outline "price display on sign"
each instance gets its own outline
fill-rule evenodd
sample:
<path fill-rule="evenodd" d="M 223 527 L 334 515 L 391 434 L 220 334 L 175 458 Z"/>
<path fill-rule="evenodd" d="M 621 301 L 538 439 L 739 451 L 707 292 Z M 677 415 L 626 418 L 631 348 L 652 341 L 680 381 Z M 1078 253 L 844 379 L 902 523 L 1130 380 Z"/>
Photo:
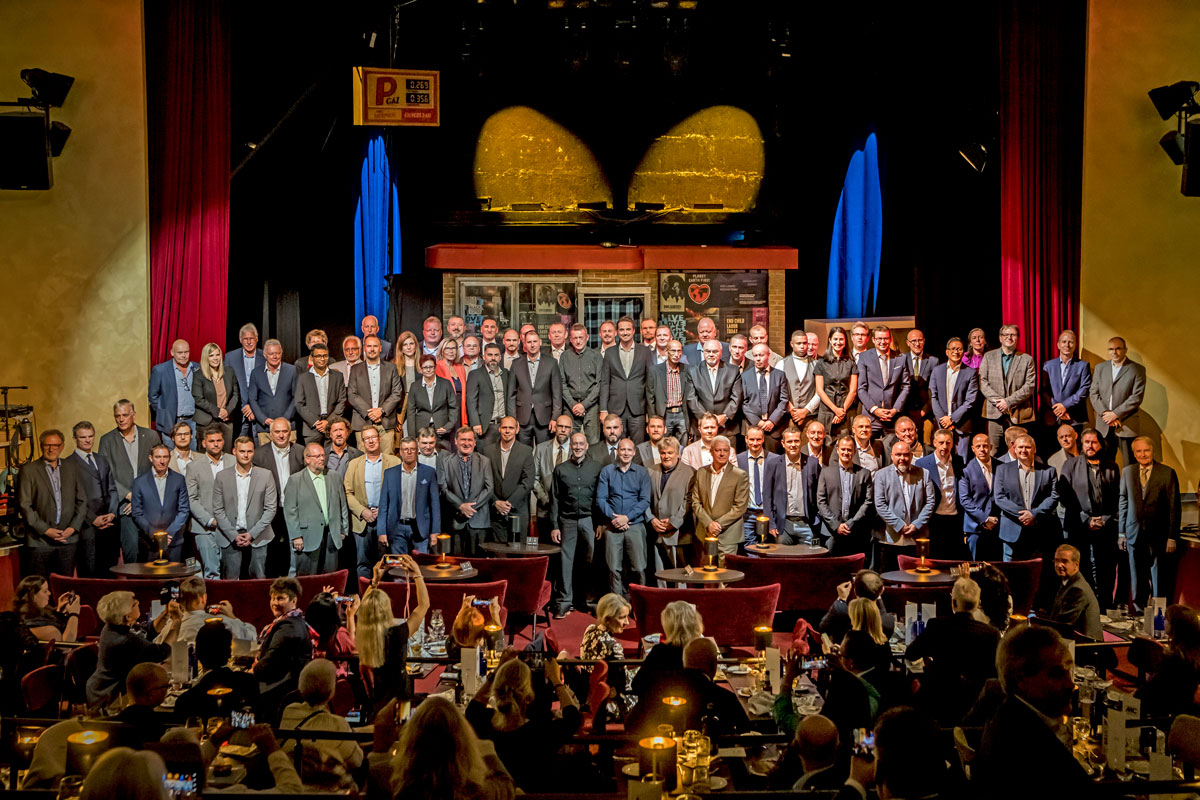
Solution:
<path fill-rule="evenodd" d="M 403 70 L 366 67 L 354 67 L 354 125 L 433 126 L 440 125 L 440 73 L 436 71 Z"/>

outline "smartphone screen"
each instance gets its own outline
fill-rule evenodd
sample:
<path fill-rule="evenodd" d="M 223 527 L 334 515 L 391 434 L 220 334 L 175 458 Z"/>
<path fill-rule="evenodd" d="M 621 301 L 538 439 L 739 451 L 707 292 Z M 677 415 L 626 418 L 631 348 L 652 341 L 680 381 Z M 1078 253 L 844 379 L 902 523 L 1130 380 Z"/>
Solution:
<path fill-rule="evenodd" d="M 164 787 L 172 800 L 187 800 L 194 797 L 198 797 L 199 785 L 199 777 L 197 773 L 184 773 L 168 772 L 163 775 Z"/>
<path fill-rule="evenodd" d="M 247 709 L 242 711 L 235 710 L 231 712 L 231 724 L 233 728 L 245 729 L 255 724 L 255 720 L 253 711 Z"/>
<path fill-rule="evenodd" d="M 384 566 L 391 567 L 399 566 L 401 564 L 399 555 L 388 554 L 383 557 Z"/>
<path fill-rule="evenodd" d="M 355 709 L 348 712 L 345 716 L 345 720 L 350 724 L 361 724 L 362 715 L 361 710 Z"/>
<path fill-rule="evenodd" d="M 857 729 L 854 732 L 854 743 L 853 751 L 854 755 L 864 758 L 870 759 L 874 759 L 874 747 L 875 743 L 873 730 Z"/>
<path fill-rule="evenodd" d="M 807 658 L 802 660 L 801 665 L 802 670 L 818 670 L 825 669 L 829 666 L 826 658 Z"/>

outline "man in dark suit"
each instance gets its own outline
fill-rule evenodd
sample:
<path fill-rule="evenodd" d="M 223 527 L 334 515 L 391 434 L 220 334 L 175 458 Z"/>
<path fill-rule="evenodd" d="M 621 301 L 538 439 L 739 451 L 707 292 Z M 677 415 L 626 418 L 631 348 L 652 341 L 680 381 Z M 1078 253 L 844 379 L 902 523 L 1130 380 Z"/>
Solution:
<path fill-rule="evenodd" d="M 472 370 L 467 377 L 464 400 L 467 412 L 467 423 L 474 431 L 482 446 L 490 445 L 499 440 L 498 422 L 505 416 L 510 375 L 509 371 L 501 366 L 501 346 L 493 342 L 483 348 L 483 368 Z"/>
<path fill-rule="evenodd" d="M 588 348 L 589 334 L 585 326 L 576 322 L 571 328 L 569 338 L 570 346 L 565 349 L 558 360 L 562 383 L 563 412 L 571 414 L 574 429 L 580 430 L 587 436 L 590 443 L 595 443 L 600 437 L 599 400 L 599 384 L 602 365 L 600 350 Z"/>
<path fill-rule="evenodd" d="M 257 348 L 259 336 L 256 326 L 252 323 L 246 323 L 239 331 L 240 348 L 225 353 L 225 367 L 232 370 L 237 378 L 240 397 L 242 401 L 240 421 L 235 421 L 234 436 L 251 435 L 254 416 L 249 401 L 249 376 L 265 365 L 265 358 L 261 350 Z"/>
<path fill-rule="evenodd" d="M 188 422 L 195 442 L 195 425 L 193 418 L 195 411 L 195 403 L 192 391 L 192 384 L 199 370 L 199 364 L 190 360 L 190 346 L 184 339 L 178 339 L 171 346 L 171 359 L 156 365 L 151 369 L 148 390 L 149 405 L 156 429 L 169 437 L 176 423 L 180 421 Z"/>
<path fill-rule="evenodd" d="M 154 532 L 165 531 L 168 535 L 168 543 L 164 552 L 167 559 L 173 562 L 182 561 L 190 508 L 185 478 L 179 473 L 169 469 L 171 451 L 166 445 L 160 443 L 152 448 L 150 456 L 151 469 L 135 479 L 132 490 L 131 515 L 141 535 L 140 561 L 147 560 L 144 556 L 156 553 L 157 549 L 153 539 Z"/>
<path fill-rule="evenodd" d="M 634 441 L 635 445 L 645 440 L 644 426 L 648 403 L 647 394 L 647 385 L 652 368 L 652 360 L 649 349 L 636 346 L 634 339 L 634 322 L 628 317 L 623 317 L 617 323 L 618 343 L 605 354 L 601 368 L 599 402 L 601 420 L 611 413 L 621 417 L 626 435 Z"/>
<path fill-rule="evenodd" d="M 524 338 L 525 353 L 511 363 L 506 404 L 506 415 L 514 417 L 519 424 L 519 436 L 522 442 L 529 445 L 546 441 L 552 435 L 556 419 L 562 412 L 562 396 L 561 375 L 558 363 L 543 354 L 540 336 L 534 331 L 528 331 Z"/>
<path fill-rule="evenodd" d="M 518 426 L 514 417 L 506 416 L 499 423 L 499 442 L 480 451 L 487 457 L 491 467 L 493 491 L 492 504 L 494 512 L 491 522 L 491 541 L 509 542 L 511 520 L 516 520 L 518 536 L 524 538 L 529 530 L 530 520 L 530 495 L 533 489 L 534 475 L 533 448 L 517 440 Z"/>
<path fill-rule="evenodd" d="M 1067 460 L 1059 476 L 1058 494 L 1064 510 L 1065 532 L 1068 540 L 1081 554 L 1080 570 L 1095 591 L 1104 608 L 1112 607 L 1117 567 L 1117 544 L 1120 483 L 1119 472 L 1115 462 L 1104 456 L 1102 441 L 1096 429 L 1085 428 L 1080 437 L 1082 454 Z"/>
<path fill-rule="evenodd" d="M 295 567 L 294 552 L 290 546 L 287 527 L 282 510 L 284 490 L 291 475 L 304 468 L 304 446 L 291 442 L 292 429 L 290 422 L 278 417 L 271 425 L 269 445 L 258 447 L 253 454 L 253 465 L 266 469 L 273 476 L 279 513 L 275 514 L 272 520 L 273 539 L 267 539 L 266 568 L 268 576 L 287 575 Z"/>
<path fill-rule="evenodd" d="M 79 577 L 108 577 L 110 568 L 116 564 L 120 549 L 119 530 L 115 523 L 118 510 L 118 498 L 111 465 L 107 458 L 100 454 L 92 452 L 96 432 L 90 422 L 79 422 L 73 427 L 74 451 L 65 461 L 76 469 L 86 494 L 87 505 L 76 554 L 76 567 Z"/>
<path fill-rule="evenodd" d="M 978 433 L 972 439 L 973 458 L 966 464 L 958 483 L 958 501 L 963 510 L 963 528 L 972 560 L 998 560 L 1001 556 L 1001 547 L 997 536 L 1001 513 L 995 507 L 993 490 L 995 470 L 997 462 L 992 459 L 990 439 L 986 433 Z"/>
<path fill-rule="evenodd" d="M 602 466 L 588 457 L 588 440 L 582 432 L 575 432 L 570 439 L 571 458 L 557 465 L 553 471 L 549 514 L 552 541 L 562 546 L 561 582 L 556 591 L 556 617 L 564 617 L 571 607 L 589 613 L 582 584 L 574 581 L 577 566 L 576 553 L 581 552 L 580 564 L 592 564 L 596 539 L 595 492 Z"/>
<path fill-rule="evenodd" d="M 1096 413 L 1096 427 L 1114 459 L 1119 445 L 1123 465 L 1133 464 L 1132 443 L 1141 431 L 1140 407 L 1144 398 L 1146 382 L 1146 372 L 1144 366 L 1127 358 L 1127 348 L 1124 338 L 1114 337 L 1108 341 L 1109 361 L 1097 366 L 1089 393 L 1089 399 Z"/>
<path fill-rule="evenodd" d="M 872 421 L 869 415 L 859 414 L 852 420 L 851 429 L 855 442 L 855 463 L 861 465 L 873 474 L 890 463 L 890 459 L 886 456 L 882 441 L 872 437 Z"/>
<path fill-rule="evenodd" d="M 938 430 L 934 436 L 934 452 L 915 461 L 914 465 L 927 471 L 938 497 L 933 514 L 930 518 L 930 547 L 931 557 L 937 559 L 963 559 L 967 556 L 963 533 L 963 514 L 957 499 L 957 484 L 963 473 L 964 466 L 953 449 L 953 434 L 946 430 Z"/>
<path fill-rule="evenodd" d="M 1048 431 L 1054 431 L 1062 424 L 1070 424 L 1078 434 L 1088 423 L 1087 400 L 1092 380 L 1090 365 L 1076 356 L 1077 344 L 1076 334 L 1068 329 L 1059 334 L 1057 342 L 1059 356 L 1044 363 L 1039 388 L 1042 420 Z"/>
<path fill-rule="evenodd" d="M 310 443 L 304 447 L 305 469 L 291 474 L 286 485 L 282 507 L 292 548 L 296 554 L 295 562 L 297 575 L 321 574 L 349 566 L 354 557 L 352 548 L 342 546 L 351 534 L 348 508 L 343 481 L 335 474 L 327 474 L 324 468 L 324 448 L 318 443 Z"/>
<path fill-rule="evenodd" d="M 719 356 L 718 363 L 727 363 L 730 356 L 729 345 L 718 338 L 716 325 L 712 320 L 706 317 L 700 317 L 697 321 L 696 329 L 697 333 L 697 340 L 684 348 L 684 358 L 689 365 L 698 365 L 706 361 L 706 349 L 704 345 L 709 341 L 715 341 L 719 348 Z"/>
<path fill-rule="evenodd" d="M 621 418 L 615 414 L 610 414 L 602 420 L 602 440 L 589 447 L 588 454 L 591 459 L 596 461 L 603 467 L 615 462 L 617 457 L 616 452 L 620 440 L 626 437 Z M 637 454 L 636 447 L 632 463 L 643 464 L 641 457 Z"/>
<path fill-rule="evenodd" d="M 429 552 L 430 537 L 441 532 L 441 504 L 436 469 L 419 463 L 417 440 L 407 436 L 399 442 L 400 465 L 384 472 L 380 500 L 377 529 L 381 549 L 388 553 Z"/>
<path fill-rule="evenodd" d="M 853 437 L 843 436 L 836 443 L 837 460 L 819 472 L 816 497 L 817 511 L 830 538 L 830 555 L 835 556 L 869 552 L 873 507 L 873 485 L 871 472 L 853 461 L 856 448 Z"/>
<path fill-rule="evenodd" d="M 360 324 L 360 328 L 362 332 L 362 338 L 365 348 L 365 341 L 368 336 L 377 336 L 380 341 L 380 359 L 386 362 L 393 360 L 393 343 L 382 339 L 379 335 L 380 328 L 378 319 L 373 315 L 365 315 Z M 438 327 L 440 340 L 440 321 Z"/>
<path fill-rule="evenodd" d="M 326 469 L 331 472 L 337 472 L 344 479 L 350 462 L 364 453 L 349 443 L 350 429 L 348 421 L 342 417 L 330 417 L 327 429 L 328 438 L 325 444 L 326 458 Z"/>
<path fill-rule="evenodd" d="M 1051 605 L 1046 615 L 1049 620 L 1071 626 L 1074 630 L 1087 636 L 1095 641 L 1103 641 L 1103 631 L 1100 620 L 1101 611 L 1096 596 L 1080 571 L 1080 551 L 1072 545 L 1062 543 L 1054 552 L 1053 567 L 1057 580 L 1054 584 L 1056 591 Z"/>
<path fill-rule="evenodd" d="M 768 542 L 777 539 L 781 532 L 789 532 L 786 516 L 786 494 L 787 490 L 783 455 L 765 452 L 765 435 L 760 428 L 754 427 L 747 430 L 745 438 L 747 449 L 736 456 L 736 466 L 749 474 L 749 503 L 746 511 L 744 525 L 745 544 L 759 543 L 756 534 L 756 521 L 759 516 L 765 516 L 769 519 L 768 527 L 772 537 Z M 777 507 L 776 499 L 777 493 L 783 496 L 781 507 Z M 777 516 L 783 514 L 782 520 Z"/>
<path fill-rule="evenodd" d="M 995 472 L 993 491 L 996 508 L 1000 511 L 999 537 L 1003 545 L 1003 561 L 1009 561 L 1041 557 L 1045 563 L 1062 536 L 1056 512 L 1057 497 L 1057 477 L 1054 470 L 1035 461 L 1036 447 L 1031 436 L 1023 434 L 1014 441 L 1016 461 L 998 464 Z"/>
<path fill-rule="evenodd" d="M 912 418 L 916 424 L 919 438 L 924 442 L 929 442 L 930 430 L 938 428 L 932 414 L 930 383 L 932 372 L 939 363 L 936 356 L 924 353 L 926 340 L 923 331 L 914 328 L 907 334 L 906 341 L 909 351 L 906 357 L 906 365 L 910 378 L 910 389 L 902 412 Z"/>
<path fill-rule="evenodd" d="M 113 411 L 116 428 L 101 437 L 99 451 L 109 461 L 118 497 L 118 518 L 120 550 L 125 563 L 138 562 L 139 540 L 137 527 L 130 515 L 132 486 L 135 478 L 150 469 L 149 457 L 151 448 L 161 442 L 158 432 L 136 425 L 135 406 L 128 399 L 121 399 L 114 404 Z"/>
<path fill-rule="evenodd" d="M 1119 514 L 1120 549 L 1128 551 L 1132 591 L 1137 609 L 1144 608 L 1149 596 L 1173 598 L 1177 564 L 1177 546 L 1181 521 L 1181 500 L 1178 476 L 1174 469 L 1153 460 L 1153 441 L 1144 435 L 1133 440 L 1132 449 L 1135 462 L 1123 468 L 1120 481 Z"/>
<path fill-rule="evenodd" d="M 296 382 L 295 397 L 296 412 L 302 422 L 302 435 L 305 443 L 314 442 L 324 444 L 328 439 L 328 419 L 335 416 L 340 417 L 344 414 L 347 398 L 347 392 L 343 376 L 339 371 L 330 369 L 328 346 L 322 342 L 316 342 L 310 354 L 312 365 L 310 369 L 298 375 Z"/>
<path fill-rule="evenodd" d="M 783 457 L 780 461 L 780 472 L 768 504 L 773 510 L 769 514 L 779 527 L 780 538 L 779 543 L 787 545 L 802 544 L 820 544 L 817 538 L 821 533 L 821 526 L 817 503 L 817 489 L 819 474 L 822 467 L 818 460 L 805 454 L 801 432 L 794 426 L 784 431 L 782 439 Z"/>
<path fill-rule="evenodd" d="M 296 371 L 294 365 L 283 363 L 282 345 L 278 340 L 272 339 L 266 342 L 263 349 L 265 364 L 249 376 L 249 399 L 254 418 L 254 429 L 260 444 L 265 444 L 268 439 L 272 421 L 277 418 L 291 422 L 295 413 L 294 392 L 296 380 Z"/>
<path fill-rule="evenodd" d="M 947 361 L 934 367 L 929 378 L 930 405 L 935 429 L 951 431 L 955 437 L 955 449 L 961 459 L 966 460 L 970 453 L 972 426 L 978 401 L 978 378 L 975 370 L 962 363 L 964 348 L 963 341 L 956 336 L 947 341 L 946 351 Z"/>
<path fill-rule="evenodd" d="M 743 397 L 742 409 L 743 417 L 743 436 L 748 427 L 759 427 L 765 433 L 765 446 L 769 452 L 778 452 L 782 432 L 788 418 L 788 393 L 785 372 L 771 368 L 769 362 L 771 351 L 764 343 L 752 347 L 751 353 L 754 363 L 754 369 L 743 372 L 741 377 Z"/>
<path fill-rule="evenodd" d="M 347 390 L 348 401 L 353 410 L 350 426 L 357 434 L 359 448 L 364 450 L 361 438 L 363 429 L 368 423 L 376 425 L 382 430 L 381 448 L 384 453 L 394 454 L 394 438 L 397 425 L 398 409 L 402 408 L 405 401 L 405 388 L 394 363 L 382 360 L 380 355 L 381 341 L 377 336 L 366 336 L 363 343 L 364 361 L 351 369 Z"/>
<path fill-rule="evenodd" d="M 722 358 L 722 344 L 714 339 L 703 343 L 703 359 L 694 361 L 689 370 L 695 393 L 696 405 L 690 410 L 694 427 L 705 413 L 712 413 L 717 417 L 718 433 L 731 438 L 740 431 L 738 421 L 743 399 L 742 385 L 739 372 Z"/>
<path fill-rule="evenodd" d="M 695 407 L 697 401 L 688 368 L 681 363 L 682 346 L 676 339 L 667 344 L 667 359 L 653 367 L 650 373 L 647 394 L 650 415 L 662 417 L 666 434 L 682 441 L 686 441 L 690 428 L 689 409 Z"/>
<path fill-rule="evenodd" d="M 39 444 L 43 455 L 22 468 L 17 499 L 29 531 L 26 541 L 26 563 L 22 572 L 47 577 L 52 573 L 70 576 L 74 573 L 76 552 L 79 532 L 85 521 L 88 509 L 86 489 L 75 466 L 64 462 L 60 457 L 65 441 L 64 435 L 59 430 L 49 429 L 39 435 Z"/>
<path fill-rule="evenodd" d="M 490 501 L 493 495 L 493 475 L 489 458 L 475 451 L 476 438 L 471 428 L 463 427 L 456 432 L 455 439 L 456 453 L 445 455 L 439 475 L 439 486 L 442 496 L 450 506 L 452 531 L 456 534 L 455 553 L 472 556 L 476 555 L 486 531 L 490 529 Z"/>
<path fill-rule="evenodd" d="M 872 331 L 876 350 L 872 353 L 865 353 L 858 359 L 858 397 L 864 411 L 870 416 L 873 436 L 879 437 L 893 428 L 895 420 L 906 405 L 910 387 L 910 378 L 906 359 L 892 348 L 892 334 L 887 326 L 879 325 Z"/>

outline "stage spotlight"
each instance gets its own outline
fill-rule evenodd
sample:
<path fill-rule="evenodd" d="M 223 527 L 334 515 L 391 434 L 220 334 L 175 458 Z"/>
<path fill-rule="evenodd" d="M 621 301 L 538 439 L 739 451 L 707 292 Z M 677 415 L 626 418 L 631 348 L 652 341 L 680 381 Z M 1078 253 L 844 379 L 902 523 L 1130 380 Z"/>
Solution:
<path fill-rule="evenodd" d="M 976 143 L 970 143 L 960 148 L 959 153 L 972 169 L 979 173 L 982 173 L 986 165 L 988 155 L 986 147 L 982 144 Z"/>
<path fill-rule="evenodd" d="M 1162 148 L 1171 159 L 1174 164 L 1178 166 L 1184 164 L 1186 160 L 1185 151 L 1185 137 L 1180 131 L 1171 131 L 1166 134 L 1160 139 L 1159 143 Z"/>
<path fill-rule="evenodd" d="M 34 99 L 40 104 L 52 107 L 61 107 L 75 80 L 72 76 L 48 72 L 39 68 L 32 68 L 20 71 L 20 78 L 32 89 Z"/>
<path fill-rule="evenodd" d="M 57 157 L 61 154 L 67 140 L 71 133 L 71 128 L 60 122 L 53 122 L 50 127 L 48 135 L 51 157 Z"/>
<path fill-rule="evenodd" d="M 1159 87 L 1149 91 L 1148 95 L 1163 120 L 1167 120 L 1181 110 L 1194 105 L 1193 97 L 1200 89 L 1200 82 L 1190 81 L 1180 81 L 1170 85 Z"/>

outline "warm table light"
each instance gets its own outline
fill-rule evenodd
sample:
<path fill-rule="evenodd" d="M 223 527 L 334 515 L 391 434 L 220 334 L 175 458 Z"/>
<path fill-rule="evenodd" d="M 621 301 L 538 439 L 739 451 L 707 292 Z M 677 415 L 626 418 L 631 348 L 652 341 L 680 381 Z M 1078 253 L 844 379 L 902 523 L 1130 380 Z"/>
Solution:
<path fill-rule="evenodd" d="M 708 572 L 715 572 L 719 570 L 716 562 L 718 553 L 718 537 L 709 536 L 704 539 L 708 558 L 708 563 L 701 570 Z"/>
<path fill-rule="evenodd" d="M 918 561 L 915 570 L 917 573 L 926 574 L 931 572 L 931 568 L 929 562 L 929 545 L 930 541 L 928 537 L 923 537 L 915 539 L 916 547 L 916 553 L 918 557 Z"/>
<path fill-rule="evenodd" d="M 66 774 L 86 776 L 99 757 L 107 750 L 110 744 L 108 731 L 84 730 L 72 734 L 67 737 L 67 747 Z"/>
<path fill-rule="evenodd" d="M 677 746 L 674 738 L 662 736 L 654 736 L 641 739 L 638 744 L 641 752 L 641 775 L 664 781 L 664 789 L 670 791 L 674 789 L 677 783 Z"/>
<path fill-rule="evenodd" d="M 755 518 L 755 533 L 760 545 L 765 547 L 767 544 L 767 537 L 769 533 L 769 518 L 764 515 L 761 515 Z"/>
<path fill-rule="evenodd" d="M 455 565 L 447 562 L 447 554 L 450 548 L 450 540 L 451 538 L 449 534 L 441 533 L 434 536 L 434 543 L 436 550 L 439 555 L 439 560 L 432 568 L 445 571 L 452 569 Z"/>
<path fill-rule="evenodd" d="M 157 565 L 165 565 L 169 563 L 165 556 L 165 551 L 169 537 L 167 531 L 157 531 L 152 534 L 153 541 L 158 550 L 158 558 L 153 562 Z"/>
<path fill-rule="evenodd" d="M 772 646 L 773 640 L 773 628 L 770 626 L 763 625 L 754 627 L 754 643 L 755 649 L 762 653 L 767 649 Z"/>

